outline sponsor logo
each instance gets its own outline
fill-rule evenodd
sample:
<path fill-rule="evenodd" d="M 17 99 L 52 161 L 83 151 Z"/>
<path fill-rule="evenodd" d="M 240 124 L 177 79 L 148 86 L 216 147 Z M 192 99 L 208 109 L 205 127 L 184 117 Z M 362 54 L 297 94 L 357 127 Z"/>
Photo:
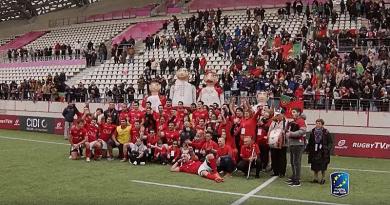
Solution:
<path fill-rule="evenodd" d="M 57 122 L 55 129 L 57 130 L 61 130 L 64 129 L 62 123 L 61 122 Z"/>
<path fill-rule="evenodd" d="M 346 145 L 346 140 L 344 139 L 340 140 L 339 140 L 337 144 L 338 145 L 334 147 L 337 149 L 346 149 L 349 147 L 347 146 Z"/>
<path fill-rule="evenodd" d="M 381 149 L 386 150 L 390 149 L 390 144 L 383 142 L 366 143 L 354 142 L 352 145 L 353 148 L 370 149 Z"/>
<path fill-rule="evenodd" d="M 8 124 L 13 125 L 14 123 L 15 122 L 11 119 L 6 119 L 8 118 L 4 119 L 0 119 L 0 124 Z"/>
<path fill-rule="evenodd" d="M 345 172 L 335 172 L 330 175 L 331 187 L 331 194 L 334 196 L 339 197 L 343 197 L 349 194 L 349 173 Z"/>
<path fill-rule="evenodd" d="M 26 122 L 26 126 L 30 128 L 47 128 L 48 126 L 48 125 L 45 119 L 31 118 L 27 118 Z"/>

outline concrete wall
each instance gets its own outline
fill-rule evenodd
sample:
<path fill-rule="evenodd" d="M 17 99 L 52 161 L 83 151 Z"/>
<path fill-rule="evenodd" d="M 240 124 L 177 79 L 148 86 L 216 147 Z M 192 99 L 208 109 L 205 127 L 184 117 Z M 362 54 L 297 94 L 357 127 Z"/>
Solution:
<path fill-rule="evenodd" d="M 74 18 L 78 16 L 86 16 L 103 13 L 109 12 L 126 8 L 133 7 L 141 7 L 153 3 L 159 3 L 161 0 L 103 0 L 90 5 L 79 8 L 76 7 L 53 12 L 35 17 L 29 20 L 15 20 L 3 22 L 0 22 L 0 38 L 6 38 L 13 35 L 26 33 L 30 31 L 39 30 L 49 30 L 49 24 L 50 20 L 65 18 Z"/>
<path fill-rule="evenodd" d="M 331 111 L 309 110 L 304 111 L 307 117 L 306 121 L 310 130 L 314 127 L 316 119 L 320 118 L 324 119 L 326 127 L 333 133 L 365 134 L 378 135 L 390 135 L 390 112 L 369 112 L 343 111 Z M 0 100 L 0 114 L 11 115 L 34 116 L 48 117 L 61 118 L 62 111 L 67 105 L 66 103 L 56 102 L 36 102 L 36 103 L 29 101 L 4 101 Z M 109 104 L 97 103 L 89 103 L 90 111 L 94 111 L 98 108 L 106 109 Z M 84 103 L 77 103 L 76 105 L 81 112 L 85 104 Z"/>

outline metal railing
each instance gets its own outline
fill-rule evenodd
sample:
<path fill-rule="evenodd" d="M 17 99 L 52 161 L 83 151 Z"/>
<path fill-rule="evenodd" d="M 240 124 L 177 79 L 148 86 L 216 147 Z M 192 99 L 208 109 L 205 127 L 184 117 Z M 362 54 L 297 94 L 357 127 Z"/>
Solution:
<path fill-rule="evenodd" d="M 390 112 L 390 98 L 376 99 L 332 99 L 322 96 L 318 98 L 312 95 L 305 95 L 302 100 L 304 103 L 304 109 L 315 110 L 338 110 L 351 111 Z M 9 100 L 32 101 L 66 102 L 71 101 L 79 102 L 102 103 L 107 103 L 111 102 L 118 103 L 131 103 L 136 100 L 141 100 L 136 97 L 137 95 L 132 96 L 127 94 L 112 95 L 108 96 L 103 92 L 99 97 L 94 97 L 89 94 L 77 94 L 63 93 L 38 94 L 34 92 L 17 92 L 4 94 L 3 92 L 0 92 L 0 100 Z M 257 98 L 254 96 L 245 96 L 246 92 L 241 91 L 240 95 L 231 95 L 231 91 L 225 91 L 225 103 L 228 103 L 233 97 L 237 99 L 236 104 L 241 106 L 241 101 L 245 98 L 252 105 L 257 105 Z M 275 97 L 273 98 L 269 98 L 268 105 L 275 108 L 280 108 L 280 97 Z"/>
<path fill-rule="evenodd" d="M 368 48 L 371 48 L 390 47 L 390 37 L 384 38 L 358 38 L 360 37 L 352 38 L 339 38 L 339 36 L 337 36 L 337 46 L 339 50 L 339 52 L 351 52 L 353 48 L 358 48 L 362 50 L 363 51 L 367 51 Z"/>

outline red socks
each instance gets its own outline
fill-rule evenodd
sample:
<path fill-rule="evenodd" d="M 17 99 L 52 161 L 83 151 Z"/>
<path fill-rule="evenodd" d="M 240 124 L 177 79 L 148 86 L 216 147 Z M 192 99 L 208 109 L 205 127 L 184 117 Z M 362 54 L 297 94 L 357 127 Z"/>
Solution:
<path fill-rule="evenodd" d="M 208 160 L 208 163 L 210 167 L 212 170 L 211 172 L 213 173 L 217 171 L 217 168 L 216 159 L 214 158 L 210 159 L 206 159 Z"/>
<path fill-rule="evenodd" d="M 86 157 L 89 158 L 90 158 L 90 152 L 91 152 L 89 147 L 87 147 L 86 150 Z"/>
<path fill-rule="evenodd" d="M 95 148 L 94 158 L 95 160 L 101 156 L 101 149 L 99 148 Z"/>

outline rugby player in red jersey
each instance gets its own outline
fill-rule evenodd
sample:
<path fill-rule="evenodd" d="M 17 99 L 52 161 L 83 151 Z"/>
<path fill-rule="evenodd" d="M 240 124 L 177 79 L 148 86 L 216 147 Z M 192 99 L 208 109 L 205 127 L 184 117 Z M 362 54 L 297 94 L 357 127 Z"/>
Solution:
<path fill-rule="evenodd" d="M 179 131 L 175 130 L 175 126 L 174 122 L 169 122 L 168 126 L 168 130 L 163 133 L 160 134 L 162 134 L 163 142 L 166 141 L 164 142 L 170 146 L 171 144 L 172 146 L 173 141 L 178 141 L 180 137 Z"/>
<path fill-rule="evenodd" d="M 121 107 L 121 109 L 119 113 L 119 120 L 124 119 L 128 121 L 130 120 L 129 113 L 129 111 L 126 103 L 122 103 L 120 107 Z"/>
<path fill-rule="evenodd" d="M 178 141 L 174 141 L 171 146 L 168 147 L 168 152 L 167 159 L 173 164 L 177 162 L 180 158 L 181 154 L 181 150 L 178 144 Z"/>
<path fill-rule="evenodd" d="M 80 151 L 81 153 L 84 146 L 86 149 L 86 161 L 89 162 L 90 160 L 90 152 L 89 145 L 87 137 L 87 132 L 85 128 L 84 127 L 84 122 L 82 119 L 78 119 L 76 122 L 75 126 L 71 127 L 69 142 L 71 146 L 71 160 L 75 160 L 79 159 L 80 155 Z"/>
<path fill-rule="evenodd" d="M 173 109 L 172 105 L 172 101 L 171 99 L 167 99 L 165 106 L 164 105 L 163 113 L 168 116 L 171 114 L 171 110 Z"/>
<path fill-rule="evenodd" d="M 139 108 L 139 102 L 135 101 L 136 102 L 133 102 L 132 108 L 129 112 L 130 122 L 131 125 L 134 125 L 135 122 L 138 121 L 142 124 L 143 124 L 144 116 L 144 112 L 142 112 Z"/>
<path fill-rule="evenodd" d="M 94 160 L 100 159 L 101 158 L 101 154 L 102 142 L 104 140 L 98 139 L 99 131 L 99 129 L 96 118 L 92 118 L 92 120 L 90 123 L 86 123 L 84 126 L 84 127 L 87 131 L 87 137 L 89 144 L 89 149 L 94 151 Z"/>
<path fill-rule="evenodd" d="M 198 120 L 202 118 L 203 120 L 204 118 L 206 122 L 209 118 L 209 114 L 207 110 L 202 101 L 199 101 L 197 104 L 197 108 L 192 114 L 192 121 L 194 126 L 196 126 L 198 124 Z"/>
<path fill-rule="evenodd" d="M 229 145 L 225 144 L 225 138 L 221 137 L 218 140 L 218 148 L 216 152 L 217 153 L 216 156 L 217 160 L 218 170 L 220 172 L 222 171 L 226 173 L 226 175 L 231 176 L 231 173 L 234 171 L 235 167 L 235 159 L 234 155 L 233 150 Z"/>
<path fill-rule="evenodd" d="M 197 174 L 202 177 L 212 180 L 219 183 L 224 181 L 224 179 L 218 174 L 217 170 L 216 161 L 215 157 L 211 154 L 210 154 L 206 156 L 206 160 L 203 162 L 195 160 L 191 160 L 191 156 L 188 154 L 183 154 L 180 160 L 175 163 L 171 168 L 172 173 L 173 172 L 183 172 L 193 174 Z"/>
<path fill-rule="evenodd" d="M 240 153 L 241 160 L 239 161 L 237 165 L 237 169 L 240 170 L 246 174 L 247 174 L 249 167 L 250 162 L 252 161 L 251 166 L 255 166 L 256 168 L 256 178 L 260 177 L 259 176 L 259 173 L 261 169 L 261 164 L 259 154 L 260 156 L 260 151 L 258 145 L 252 141 L 252 140 L 251 136 L 245 136 L 244 139 L 243 145 L 241 146 Z"/>
<path fill-rule="evenodd" d="M 205 134 L 205 142 L 204 142 L 202 147 L 200 151 L 200 154 L 204 156 L 211 153 L 214 154 L 216 153 L 218 148 L 218 144 L 212 140 L 212 133 L 207 131 Z"/>
<path fill-rule="evenodd" d="M 195 126 L 195 130 L 198 132 L 199 131 L 204 131 L 206 130 L 206 126 L 205 119 L 201 118 L 198 120 L 198 124 Z"/>
<path fill-rule="evenodd" d="M 109 143 L 112 137 L 115 132 L 116 127 L 113 123 L 112 125 L 112 118 L 109 116 L 106 121 L 107 122 L 104 122 L 99 125 L 100 131 L 100 138 L 98 138 L 102 140 L 103 157 L 107 157 L 107 160 L 111 160 L 114 158 L 112 158 L 113 156 L 111 143 Z M 108 149 L 108 153 L 107 151 Z"/>

